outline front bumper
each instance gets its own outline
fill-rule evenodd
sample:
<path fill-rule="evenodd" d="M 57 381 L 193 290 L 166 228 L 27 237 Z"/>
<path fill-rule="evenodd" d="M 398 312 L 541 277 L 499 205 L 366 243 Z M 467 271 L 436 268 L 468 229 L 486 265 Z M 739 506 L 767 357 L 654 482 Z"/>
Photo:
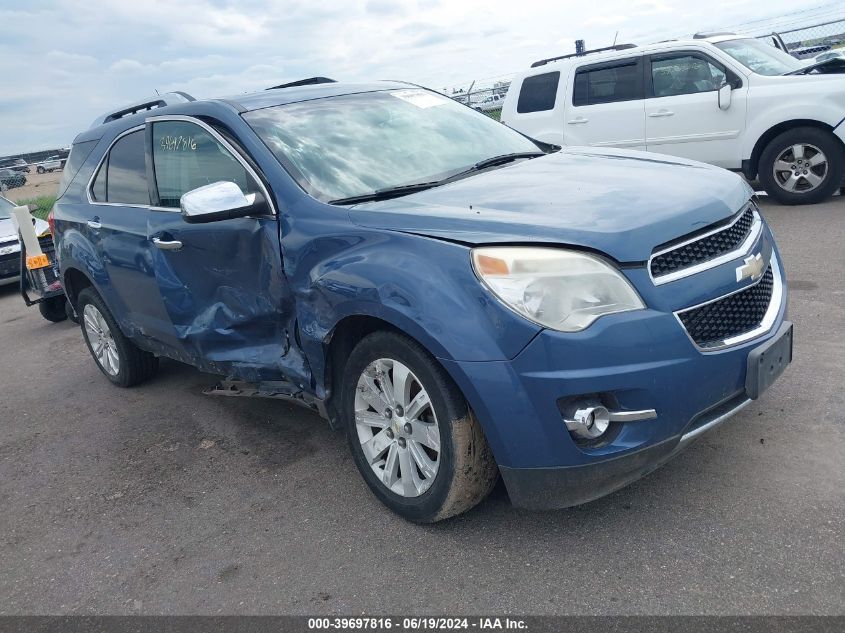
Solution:
<path fill-rule="evenodd" d="M 463 392 L 484 429 L 514 505 L 535 508 L 568 507 L 599 498 L 655 470 L 688 445 L 696 437 L 731 417 L 757 395 L 746 390 L 749 355 L 780 336 L 789 325 L 785 320 L 787 297 L 785 279 L 771 329 L 750 340 L 713 351 L 698 350 L 672 312 L 678 305 L 605 316 L 583 332 L 573 334 L 542 330 L 514 360 L 497 362 L 442 361 Z M 574 398 L 610 397 L 617 411 L 657 410 L 655 419 L 623 423 L 603 444 L 579 445 L 566 428 L 561 403 Z M 680 293 L 693 292 L 692 283 L 677 285 L 679 290 L 666 286 L 648 304 L 671 301 L 696 303 Z M 727 279 L 721 288 L 705 277 L 735 273 L 731 265 L 700 275 L 696 282 L 721 294 L 736 280 Z M 777 253 L 772 246 L 769 252 L 783 270 Z"/>

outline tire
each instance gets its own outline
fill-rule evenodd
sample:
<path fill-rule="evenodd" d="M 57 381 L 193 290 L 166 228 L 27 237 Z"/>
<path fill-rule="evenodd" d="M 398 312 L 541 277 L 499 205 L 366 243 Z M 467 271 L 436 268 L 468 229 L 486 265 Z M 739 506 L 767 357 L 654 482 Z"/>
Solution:
<path fill-rule="evenodd" d="M 764 149 L 761 155 L 758 172 L 758 179 L 769 196 L 786 205 L 815 204 L 828 198 L 842 186 L 845 169 L 845 152 L 839 140 L 829 132 L 813 127 L 798 127 L 784 132 L 773 139 Z M 811 163 L 817 161 L 816 166 Z"/>
<path fill-rule="evenodd" d="M 43 167 L 39 166 L 36 170 L 38 174 L 43 174 L 45 173 L 45 169 Z"/>
<path fill-rule="evenodd" d="M 153 355 L 138 348 L 123 334 L 101 297 L 91 288 L 85 288 L 79 294 L 77 305 L 84 340 L 96 364 L 107 378 L 113 383 L 122 387 L 129 387 L 147 380 L 156 373 L 158 366 L 158 358 Z M 103 334 L 102 340 L 91 340 L 100 330 Z M 94 343 L 103 351 L 100 357 L 95 350 Z"/>
<path fill-rule="evenodd" d="M 362 339 L 352 351 L 344 368 L 341 393 L 341 414 L 354 460 L 365 481 L 375 496 L 390 509 L 407 520 L 419 523 L 435 522 L 468 510 L 483 500 L 492 489 L 498 479 L 498 469 L 482 430 L 460 391 L 442 367 L 424 348 L 406 336 L 391 332 L 375 332 Z M 390 385 L 405 383 L 404 396 L 390 398 L 394 391 L 381 379 L 390 379 Z M 397 378 L 397 373 L 406 371 L 407 378 L 403 382 Z M 418 406 L 426 393 L 430 404 Z M 391 411 L 376 412 L 383 405 Z M 409 410 L 404 412 L 402 401 Z"/>
<path fill-rule="evenodd" d="M 61 296 L 53 297 L 39 303 L 39 310 L 43 318 L 52 322 L 61 322 L 67 319 L 66 306 L 67 300 L 62 294 Z"/>

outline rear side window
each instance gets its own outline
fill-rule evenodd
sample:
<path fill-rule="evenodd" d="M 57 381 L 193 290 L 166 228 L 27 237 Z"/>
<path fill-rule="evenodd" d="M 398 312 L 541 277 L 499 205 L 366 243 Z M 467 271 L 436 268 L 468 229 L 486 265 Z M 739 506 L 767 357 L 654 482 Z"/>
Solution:
<path fill-rule="evenodd" d="M 246 169 L 212 134 L 194 123 L 182 121 L 163 121 L 153 123 L 152 130 L 153 163 L 160 207 L 179 208 L 182 194 L 199 187 L 220 181 L 235 182 L 244 194 L 258 192 L 259 188 L 255 180 Z"/>
<path fill-rule="evenodd" d="M 73 144 L 64 168 L 62 174 L 57 196 L 61 197 L 75 177 L 82 165 L 91 153 L 99 140 L 92 140 Z"/>
<path fill-rule="evenodd" d="M 641 67 L 637 60 L 631 60 L 621 64 L 605 65 L 599 67 L 587 68 L 577 71 L 574 84 L 573 97 L 573 106 L 591 105 L 643 99 L 643 87 Z"/>
<path fill-rule="evenodd" d="M 130 205 L 149 206 L 150 200 L 146 176 L 144 130 L 137 130 L 119 139 L 112 147 L 103 162 L 94 181 L 91 191 L 92 196 L 96 201 Z"/>
<path fill-rule="evenodd" d="M 517 105 L 517 113 L 527 113 L 550 110 L 554 109 L 556 96 L 561 72 L 556 71 L 524 78 L 522 84 Z"/>

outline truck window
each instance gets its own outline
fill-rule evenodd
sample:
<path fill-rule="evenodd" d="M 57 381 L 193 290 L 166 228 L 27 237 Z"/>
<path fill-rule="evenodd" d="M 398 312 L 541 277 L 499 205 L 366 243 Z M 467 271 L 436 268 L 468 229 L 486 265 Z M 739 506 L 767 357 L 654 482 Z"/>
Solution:
<path fill-rule="evenodd" d="M 517 113 L 527 113 L 550 110 L 554 109 L 556 96 L 561 72 L 556 71 L 524 78 L 522 84 L 517 105 Z"/>
<path fill-rule="evenodd" d="M 258 185 L 242 164 L 205 129 L 193 123 L 184 121 L 163 121 L 153 123 L 153 163 L 160 206 L 178 208 L 183 194 L 199 187 L 216 182 L 224 181 L 236 183 L 244 194 L 259 191 Z"/>
<path fill-rule="evenodd" d="M 651 60 L 651 71 L 654 97 L 659 97 L 683 95 L 717 90 L 726 80 L 726 75 L 724 71 L 699 56 L 687 54 L 679 54 L 670 56 L 662 56 Z"/>
<path fill-rule="evenodd" d="M 581 106 L 608 103 L 640 99 L 644 99 L 640 67 L 638 60 L 630 60 L 623 63 L 612 65 L 604 64 L 600 67 L 586 68 L 577 71 L 574 84 L 573 97 L 573 106 Z"/>
<path fill-rule="evenodd" d="M 146 175 L 144 147 L 144 130 L 138 130 L 119 139 L 112 147 L 107 158 L 106 181 L 106 189 L 105 194 L 107 202 L 131 205 L 149 205 L 150 201 Z"/>

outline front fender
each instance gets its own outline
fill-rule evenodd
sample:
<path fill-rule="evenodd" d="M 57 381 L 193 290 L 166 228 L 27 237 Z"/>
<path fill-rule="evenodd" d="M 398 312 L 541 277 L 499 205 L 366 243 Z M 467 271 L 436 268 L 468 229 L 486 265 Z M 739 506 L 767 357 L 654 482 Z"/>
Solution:
<path fill-rule="evenodd" d="M 293 285 L 297 298 L 297 315 L 303 348 L 315 373 L 316 384 L 321 386 L 323 369 L 323 342 L 342 319 L 352 315 L 367 315 L 386 321 L 415 339 L 435 356 L 447 360 L 476 361 L 505 360 L 515 357 L 541 328 L 504 307 L 483 288 L 472 271 L 469 250 L 466 246 L 399 232 L 364 229 L 357 229 L 354 235 L 316 239 L 307 250 L 310 255 L 295 263 Z"/>
<path fill-rule="evenodd" d="M 791 101 L 782 105 L 770 106 L 771 101 L 777 102 L 776 98 L 772 97 L 766 103 L 756 107 L 753 103 L 748 103 L 748 112 L 758 111 L 766 113 L 762 116 L 749 118 L 749 124 L 744 137 L 742 149 L 742 157 L 746 160 L 750 159 L 757 143 L 764 134 L 776 126 L 795 121 L 795 125 L 805 125 L 809 123 L 819 123 L 832 129 L 840 123 L 845 115 L 845 110 L 831 100 L 822 98 L 815 102 L 806 102 L 801 105 L 797 105 Z"/>

